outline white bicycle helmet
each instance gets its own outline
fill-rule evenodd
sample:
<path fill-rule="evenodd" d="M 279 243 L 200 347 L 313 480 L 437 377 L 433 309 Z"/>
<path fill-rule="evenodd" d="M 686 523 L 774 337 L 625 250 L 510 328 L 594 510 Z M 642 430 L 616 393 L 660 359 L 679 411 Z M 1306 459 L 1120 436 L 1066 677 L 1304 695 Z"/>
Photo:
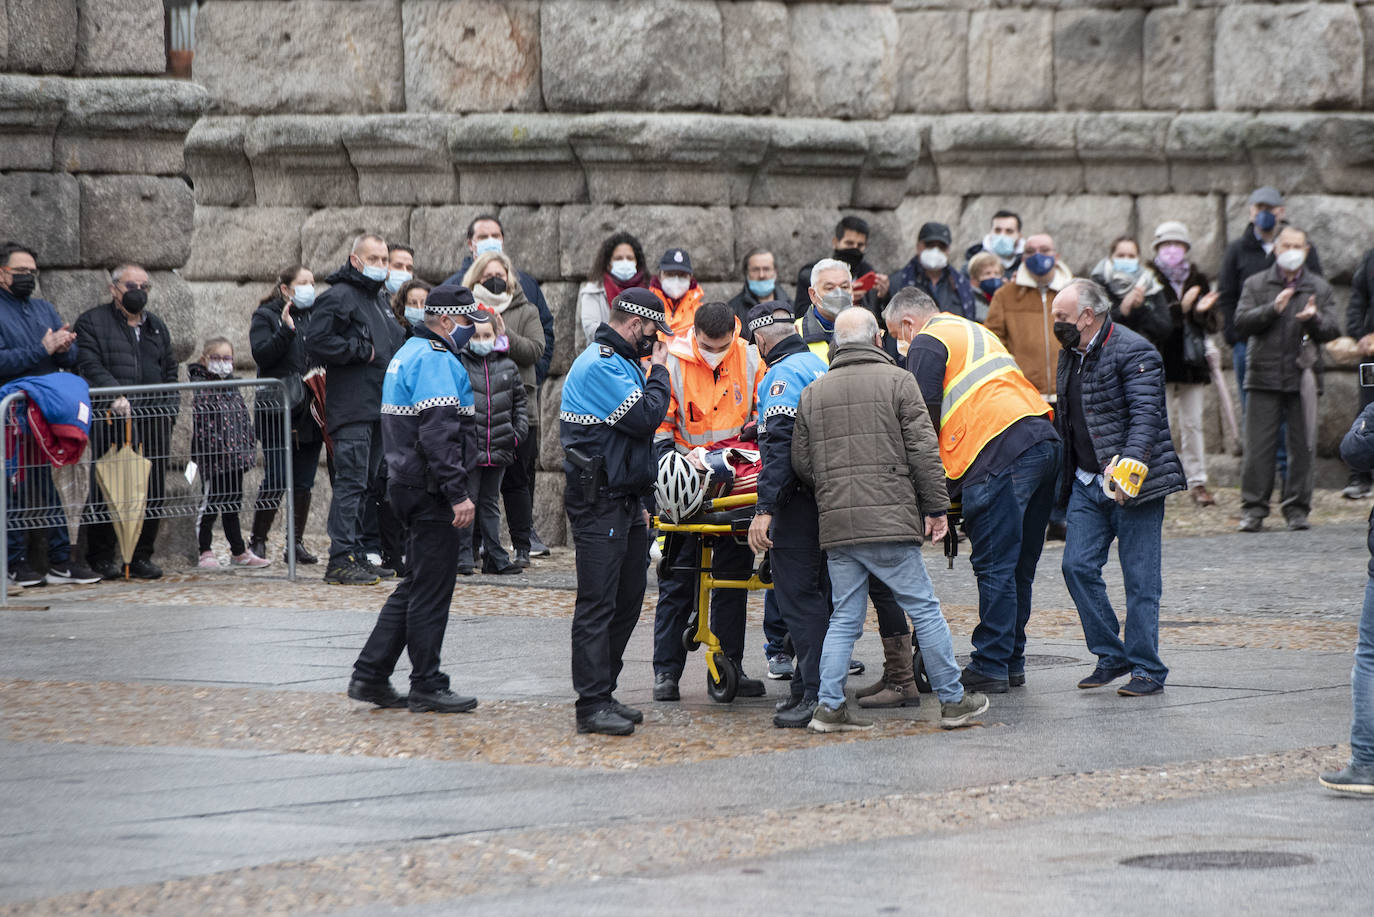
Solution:
<path fill-rule="evenodd" d="M 655 492 L 659 514 L 671 523 L 681 523 L 699 510 L 703 502 L 705 491 L 703 478 L 683 454 L 675 452 L 666 453 L 659 461 Z"/>

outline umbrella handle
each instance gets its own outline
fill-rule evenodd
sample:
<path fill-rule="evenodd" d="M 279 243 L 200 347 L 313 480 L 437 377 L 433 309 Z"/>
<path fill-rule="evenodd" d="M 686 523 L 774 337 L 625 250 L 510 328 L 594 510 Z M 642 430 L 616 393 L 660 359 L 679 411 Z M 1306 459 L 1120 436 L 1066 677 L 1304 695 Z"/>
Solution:
<path fill-rule="evenodd" d="M 125 417 L 125 429 L 126 443 L 130 443 L 132 440 L 132 419 L 131 414 Z"/>

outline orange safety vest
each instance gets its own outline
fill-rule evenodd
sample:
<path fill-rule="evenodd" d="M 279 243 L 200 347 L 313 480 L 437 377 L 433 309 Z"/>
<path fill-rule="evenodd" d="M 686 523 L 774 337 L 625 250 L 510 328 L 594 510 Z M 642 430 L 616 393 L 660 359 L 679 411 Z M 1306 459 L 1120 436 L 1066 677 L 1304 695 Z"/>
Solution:
<path fill-rule="evenodd" d="M 756 348 L 738 337 L 738 320 L 736 320 L 736 335 L 730 350 L 715 371 L 701 358 L 693 331 L 675 337 L 669 345 L 670 402 L 666 417 L 657 434 L 659 439 L 671 437 L 677 445 L 687 449 L 710 445 L 737 435 L 745 424 L 756 415 L 758 386 L 766 372 Z"/>
<path fill-rule="evenodd" d="M 965 474 L 983 448 L 1020 418 L 1053 414 L 1036 387 L 1030 383 L 997 337 L 979 324 L 951 314 L 941 313 L 930 320 L 921 332 L 941 342 L 949 352 L 944 376 L 939 431 L 939 450 L 948 480 L 957 480 Z"/>
<path fill-rule="evenodd" d="M 704 294 L 700 286 L 691 287 L 684 295 L 675 310 L 666 295 L 658 286 L 650 286 L 651 290 L 663 304 L 669 325 L 672 329 L 674 337 L 680 337 L 693 327 L 696 311 L 702 303 Z M 666 340 L 667 336 L 660 332 L 659 337 Z"/>

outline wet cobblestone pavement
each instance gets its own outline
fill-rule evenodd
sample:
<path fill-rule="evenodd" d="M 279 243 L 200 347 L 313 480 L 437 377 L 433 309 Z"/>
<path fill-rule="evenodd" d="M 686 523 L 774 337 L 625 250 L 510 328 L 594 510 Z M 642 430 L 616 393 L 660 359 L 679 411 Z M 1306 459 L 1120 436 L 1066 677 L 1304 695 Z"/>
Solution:
<path fill-rule="evenodd" d="M 1238 900 L 1263 901 L 1253 912 L 1364 913 L 1374 889 L 1369 857 L 1374 808 L 1318 789 L 1314 775 L 1347 757 L 1350 661 L 1365 579 L 1364 519 L 1370 503 L 1319 493 L 1310 533 L 1235 534 L 1236 494 L 1224 490 L 1206 511 L 1176 497 L 1167 514 L 1161 643 L 1172 672 L 1164 695 L 1134 700 L 1072 687 L 1092 664 L 1059 572 L 1060 546 L 1047 546 L 1037 582 L 1026 688 L 998 696 L 980 729 L 938 730 L 938 703 L 875 713 L 875 730 L 829 737 L 771 727 L 772 704 L 788 686 L 769 681 L 769 697 L 718 705 L 707 700 L 700 653 L 689 658 L 680 705 L 651 702 L 652 584 L 628 654 L 619 696 L 646 711 L 646 723 L 627 740 L 575 735 L 568 687 L 567 645 L 573 582 L 569 550 L 537 561 L 527 576 L 460 579 L 444 653 L 455 689 L 482 699 L 474 714 L 453 716 L 377 710 L 342 696 L 352 659 L 391 585 L 349 589 L 324 586 L 315 567 L 290 584 L 280 567 L 209 575 L 180 570 L 157 582 L 35 589 L 13 594 L 0 627 L 0 914 L 392 914 L 701 913 L 715 888 L 719 906 L 762 913 L 1062 913 L 1066 905 L 1117 912 L 1227 913 Z M 1133 855 L 1222 849 L 1291 852 L 1309 864 L 1288 871 L 1145 875 L 1121 864 Z M 976 620 L 976 590 L 965 552 L 950 571 L 935 547 L 923 553 L 962 655 Z M 761 598 L 750 599 L 747 669 L 761 675 Z M 874 675 L 882 660 L 872 620 L 855 653 Z M 1116 556 L 1106 570 L 1110 590 L 1121 595 Z"/>

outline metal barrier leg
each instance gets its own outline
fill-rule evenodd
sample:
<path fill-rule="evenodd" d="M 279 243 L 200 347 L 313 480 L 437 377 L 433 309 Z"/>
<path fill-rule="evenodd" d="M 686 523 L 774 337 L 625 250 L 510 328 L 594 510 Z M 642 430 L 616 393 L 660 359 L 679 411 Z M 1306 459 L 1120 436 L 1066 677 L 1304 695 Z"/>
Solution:
<path fill-rule="evenodd" d="M 292 582 L 296 581 L 296 547 L 298 534 L 295 529 L 294 460 L 291 433 L 291 412 L 286 400 L 285 383 L 280 381 L 281 394 L 283 438 L 285 487 L 284 502 L 286 513 L 285 525 L 288 580 Z"/>

